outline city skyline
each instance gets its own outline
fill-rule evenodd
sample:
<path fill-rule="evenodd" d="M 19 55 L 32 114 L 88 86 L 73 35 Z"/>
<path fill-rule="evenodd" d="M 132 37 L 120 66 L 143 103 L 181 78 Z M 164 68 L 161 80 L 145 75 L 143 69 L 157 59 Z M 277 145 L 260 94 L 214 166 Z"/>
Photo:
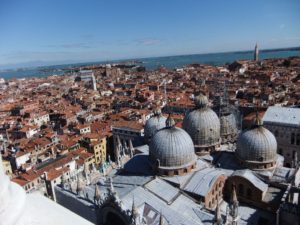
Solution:
<path fill-rule="evenodd" d="M 140 4 L 136 1 L 121 3 L 114 1 L 107 2 L 89 1 L 84 3 L 80 1 L 64 2 L 53 1 L 45 3 L 33 0 L 24 2 L 14 2 L 2 1 L 1 5 L 0 23 L 3 33 L 0 37 L 0 67 L 11 65 L 37 63 L 37 62 L 54 64 L 112 60 L 134 58 L 222 52 L 240 51 L 253 49 L 257 41 L 260 48 L 267 49 L 291 47 L 300 47 L 300 25 L 296 23 L 300 18 L 297 12 L 300 10 L 300 4 L 296 1 L 263 1 L 242 2 L 234 1 L 224 3 L 220 1 L 204 2 L 189 1 L 184 3 L 179 1 L 165 2 L 152 1 Z"/>

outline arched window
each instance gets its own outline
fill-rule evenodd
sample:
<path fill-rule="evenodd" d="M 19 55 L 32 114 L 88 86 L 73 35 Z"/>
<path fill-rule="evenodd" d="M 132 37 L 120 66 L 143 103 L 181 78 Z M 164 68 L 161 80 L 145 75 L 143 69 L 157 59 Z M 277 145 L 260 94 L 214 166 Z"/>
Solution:
<path fill-rule="evenodd" d="M 243 184 L 239 184 L 238 189 L 238 191 L 239 195 L 243 196 L 244 194 L 244 185 Z"/>
<path fill-rule="evenodd" d="M 294 144 L 295 142 L 295 133 L 292 133 L 291 136 L 291 144 Z"/>
<path fill-rule="evenodd" d="M 249 188 L 247 188 L 247 196 L 250 200 L 252 197 L 252 190 Z"/>

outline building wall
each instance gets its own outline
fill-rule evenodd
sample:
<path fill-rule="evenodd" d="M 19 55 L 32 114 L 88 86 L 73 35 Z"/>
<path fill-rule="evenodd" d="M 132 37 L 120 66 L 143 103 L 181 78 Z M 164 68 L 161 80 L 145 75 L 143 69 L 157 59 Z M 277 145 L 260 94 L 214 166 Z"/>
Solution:
<path fill-rule="evenodd" d="M 96 214 L 95 207 L 93 203 L 89 203 L 86 201 L 78 199 L 75 194 L 68 191 L 63 190 L 59 187 L 57 185 L 54 189 L 57 203 L 61 205 L 70 210 L 76 214 L 86 219 L 94 224 L 97 224 L 97 219 Z"/>
<path fill-rule="evenodd" d="M 2 163 L 3 163 L 3 167 L 5 174 L 9 176 L 10 178 L 12 174 L 12 168 L 10 162 L 6 160 L 3 160 Z"/>
<path fill-rule="evenodd" d="M 285 162 L 284 160 L 284 165 L 288 167 L 292 167 L 295 159 L 295 154 L 297 151 L 298 157 L 298 164 L 300 161 L 300 128 L 298 127 L 291 126 L 279 124 L 271 124 L 266 122 L 265 121 L 264 126 L 271 131 L 274 135 L 277 141 L 278 146 L 277 150 L 278 154 L 280 154 L 284 156 Z"/>
<path fill-rule="evenodd" d="M 45 115 L 40 116 L 33 119 L 34 124 L 40 127 L 41 125 L 46 124 L 50 121 L 50 119 L 49 114 L 45 114 Z"/>
<path fill-rule="evenodd" d="M 94 145 L 93 145 L 91 149 L 92 153 L 94 154 L 95 162 L 98 166 L 101 162 L 101 143 L 99 143 Z"/>
<path fill-rule="evenodd" d="M 105 162 L 107 159 L 107 141 L 106 137 L 105 137 L 101 139 L 100 142 L 101 159 L 101 162 Z"/>
<path fill-rule="evenodd" d="M 223 197 L 223 189 L 225 185 L 226 176 L 220 176 L 214 183 L 211 188 L 210 192 L 207 193 L 207 194 L 204 198 L 205 207 L 211 209 L 211 208 L 215 208 L 217 204 L 217 200 L 220 201 Z"/>
<path fill-rule="evenodd" d="M 227 198 L 231 198 L 232 188 L 235 184 L 237 196 L 239 201 L 250 202 L 261 202 L 263 198 L 263 192 L 246 179 L 241 177 L 233 176 L 235 177 L 230 177 L 227 179 L 226 186 L 226 192 Z"/>
<path fill-rule="evenodd" d="M 22 164 L 26 163 L 27 160 L 28 162 L 30 154 L 28 153 L 25 154 L 19 157 L 16 157 L 15 160 L 16 167 L 19 168 L 23 165 Z"/>

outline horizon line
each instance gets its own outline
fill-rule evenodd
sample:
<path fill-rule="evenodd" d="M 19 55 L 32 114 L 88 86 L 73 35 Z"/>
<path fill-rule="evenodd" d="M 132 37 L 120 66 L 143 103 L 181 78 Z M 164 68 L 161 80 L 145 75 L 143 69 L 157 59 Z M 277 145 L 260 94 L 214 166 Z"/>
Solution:
<path fill-rule="evenodd" d="M 125 61 L 129 61 L 141 59 L 155 58 L 176 57 L 186 56 L 193 55 L 207 55 L 212 54 L 233 53 L 242 53 L 251 52 L 255 50 L 247 49 L 249 50 L 224 51 L 215 52 L 201 53 L 197 53 L 177 54 L 172 55 L 152 56 L 140 57 L 122 58 L 106 60 L 96 60 L 72 62 L 68 63 L 64 63 L 58 64 L 60 63 L 54 63 L 50 65 L 29 66 L 19 67 L 14 67 L 6 69 L 0 69 L 0 72 L 2 72 L 21 69 L 26 69 L 44 67 L 62 66 L 66 65 L 79 64 L 88 64 L 99 63 L 101 64 L 111 62 L 117 63 L 118 62 Z M 263 52 L 270 51 L 294 49 L 300 48 L 300 46 L 295 46 L 291 47 L 283 47 L 275 48 L 259 49 L 259 52 Z M 21 64 L 33 62 L 35 61 L 26 61 L 28 62 L 24 62 L 16 63 L 17 64 Z M 40 61 L 46 63 L 48 62 L 46 61 Z M 4 65 L 0 65 L 0 67 L 2 66 L 6 66 Z M 47 61 L 50 62 L 51 64 L 51 61 Z"/>

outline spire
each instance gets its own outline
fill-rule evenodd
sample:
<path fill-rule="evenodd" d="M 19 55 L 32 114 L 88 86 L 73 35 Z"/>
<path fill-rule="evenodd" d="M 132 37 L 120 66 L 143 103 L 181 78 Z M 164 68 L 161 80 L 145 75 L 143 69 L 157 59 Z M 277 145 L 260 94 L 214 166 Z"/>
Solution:
<path fill-rule="evenodd" d="M 258 112 L 258 108 L 256 108 L 256 115 L 253 121 L 253 127 L 258 127 L 263 125 L 261 118 L 259 116 Z"/>
<path fill-rule="evenodd" d="M 298 164 L 298 153 L 296 150 L 294 158 L 295 164 L 295 168 L 297 168 Z"/>
<path fill-rule="evenodd" d="M 159 221 L 159 225 L 165 225 L 165 224 L 162 212 L 161 211 Z"/>
<path fill-rule="evenodd" d="M 131 212 L 132 212 L 132 216 L 136 219 L 138 215 L 138 211 L 135 205 L 135 200 L 133 195 L 132 209 Z"/>
<path fill-rule="evenodd" d="M 113 179 L 111 176 L 109 180 L 110 180 L 110 190 L 113 194 L 115 192 L 114 189 L 113 183 Z"/>
<path fill-rule="evenodd" d="M 63 173 L 61 177 L 61 185 L 63 189 L 66 189 L 67 183 L 67 181 L 65 173 Z"/>
<path fill-rule="evenodd" d="M 134 148 L 132 142 L 131 138 L 130 140 L 129 138 L 129 143 L 130 157 L 132 158 L 134 154 Z"/>
<path fill-rule="evenodd" d="M 233 185 L 231 202 L 233 203 L 237 203 L 238 202 L 237 198 L 236 189 L 235 185 Z"/>
<path fill-rule="evenodd" d="M 235 185 L 233 185 L 231 201 L 230 206 L 230 211 L 229 213 L 232 218 L 232 225 L 237 225 L 238 217 L 238 207 L 239 205 L 236 192 L 236 188 Z"/>
<path fill-rule="evenodd" d="M 117 135 L 117 144 L 118 146 L 122 146 L 121 141 L 119 135 Z"/>
<path fill-rule="evenodd" d="M 95 187 L 95 191 L 94 200 L 96 204 L 101 198 L 101 192 L 98 185 L 96 183 Z"/>
<path fill-rule="evenodd" d="M 77 184 L 76 191 L 78 195 L 80 195 L 83 189 L 82 181 L 79 175 L 77 178 Z"/>
<path fill-rule="evenodd" d="M 223 223 L 220 210 L 219 203 L 219 199 L 217 195 L 217 204 L 215 214 L 215 219 L 214 224 L 217 225 L 222 225 Z"/>

